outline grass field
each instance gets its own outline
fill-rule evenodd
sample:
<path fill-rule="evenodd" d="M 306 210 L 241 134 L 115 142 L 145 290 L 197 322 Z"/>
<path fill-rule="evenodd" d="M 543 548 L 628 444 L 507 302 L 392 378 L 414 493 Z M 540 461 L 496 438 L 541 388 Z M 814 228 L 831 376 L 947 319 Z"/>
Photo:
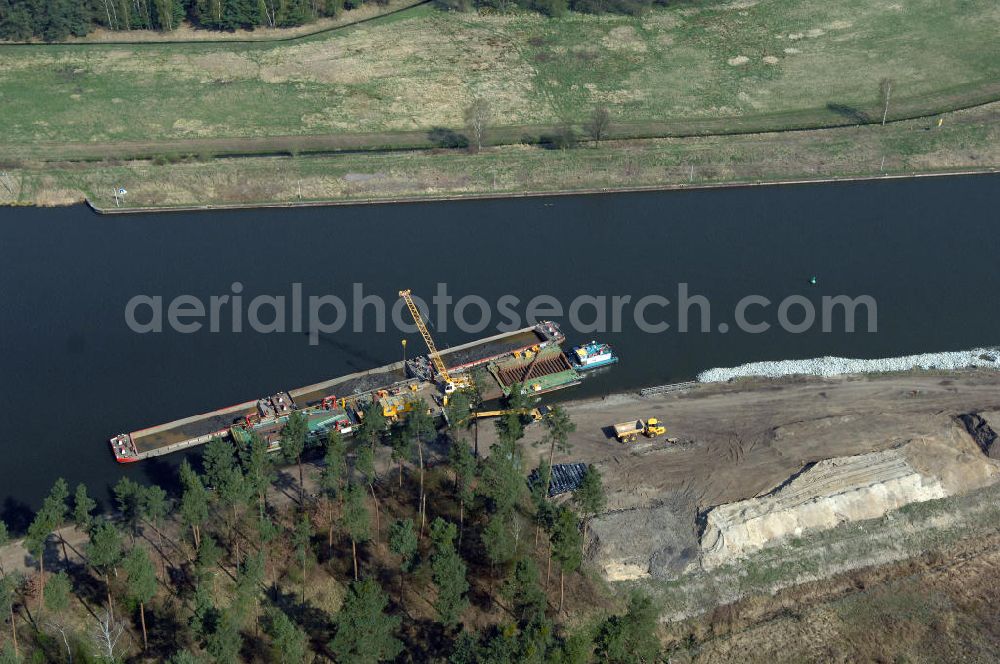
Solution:
<path fill-rule="evenodd" d="M 477 95 L 489 99 L 501 125 L 543 125 L 582 120 L 595 104 L 607 103 L 620 124 L 720 118 L 751 118 L 805 110 L 825 114 L 875 108 L 880 77 L 893 77 L 899 104 L 943 89 L 960 97 L 964 90 L 1000 80 L 1000 7 L 996 0 L 963 0 L 956 4 L 929 0 L 744 0 L 710 7 L 681 4 L 636 17 L 571 15 L 554 21 L 528 12 L 502 16 L 442 13 L 426 5 L 332 33 L 274 44 L 191 44 L 0 46 L 0 101 L 3 150 L 9 155 L 38 142 L 100 144 L 126 140 L 136 141 L 402 131 L 461 126 L 463 109 Z"/>

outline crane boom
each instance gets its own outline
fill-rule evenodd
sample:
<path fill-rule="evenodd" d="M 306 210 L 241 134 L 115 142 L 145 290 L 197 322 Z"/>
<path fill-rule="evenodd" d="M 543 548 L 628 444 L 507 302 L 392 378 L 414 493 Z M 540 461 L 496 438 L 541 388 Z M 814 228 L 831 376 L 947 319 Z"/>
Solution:
<path fill-rule="evenodd" d="M 435 368 L 440 376 L 444 380 L 446 385 L 453 385 L 453 382 L 419 311 L 411 297 L 411 290 L 401 290 L 399 294 L 404 300 L 413 318 L 415 323 L 425 342 L 428 348 L 430 356 Z"/>

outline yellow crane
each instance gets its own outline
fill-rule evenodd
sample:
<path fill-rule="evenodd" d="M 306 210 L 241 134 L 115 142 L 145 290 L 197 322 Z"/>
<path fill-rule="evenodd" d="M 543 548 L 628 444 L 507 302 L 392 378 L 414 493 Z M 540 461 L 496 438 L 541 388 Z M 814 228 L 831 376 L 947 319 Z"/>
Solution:
<path fill-rule="evenodd" d="M 444 390 L 446 394 L 450 394 L 456 390 L 458 383 L 451 378 L 445 365 L 427 328 L 418 309 L 412 299 L 410 289 L 399 291 L 399 296 L 403 298 L 413 318 L 415 323 L 425 342 L 428 348 L 431 360 L 438 374 L 444 382 Z"/>

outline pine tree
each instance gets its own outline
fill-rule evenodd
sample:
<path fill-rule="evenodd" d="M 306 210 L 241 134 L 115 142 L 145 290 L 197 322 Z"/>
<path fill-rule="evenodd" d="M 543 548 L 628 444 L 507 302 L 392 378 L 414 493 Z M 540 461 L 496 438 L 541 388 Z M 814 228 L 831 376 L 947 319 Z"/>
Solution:
<path fill-rule="evenodd" d="M 206 640 L 206 649 L 218 664 L 230 664 L 238 661 L 240 651 L 242 647 L 243 638 L 240 632 L 240 617 L 237 612 L 231 608 L 221 612 L 216 624 L 215 629 Z"/>
<path fill-rule="evenodd" d="M 324 459 L 324 468 L 322 472 L 321 485 L 333 495 L 338 495 L 342 489 L 346 471 L 346 446 L 342 434 L 337 429 L 331 429 L 328 434 Z"/>
<path fill-rule="evenodd" d="M 583 530 L 582 545 L 586 546 L 587 529 L 590 518 L 605 509 L 606 499 L 600 473 L 592 463 L 587 468 L 582 478 L 581 483 L 573 495 L 573 500 L 579 509 L 583 518 Z"/>
<path fill-rule="evenodd" d="M 169 32 L 179 27 L 182 23 L 185 17 L 184 6 L 180 0 L 153 0 L 152 5 L 152 22 L 154 27 L 159 30 Z"/>
<path fill-rule="evenodd" d="M 224 482 L 228 473 L 236 464 L 235 450 L 231 444 L 219 437 L 213 437 L 205 446 L 202 458 L 202 463 L 204 470 L 204 477 L 210 487 L 218 489 Z"/>
<path fill-rule="evenodd" d="M 487 499 L 492 513 L 507 513 L 520 503 L 527 489 L 522 474 L 522 462 L 520 449 L 516 442 L 504 436 L 498 443 L 491 446 L 491 450 L 483 465 L 479 490 Z"/>
<path fill-rule="evenodd" d="M 389 441 L 392 452 L 391 455 L 392 460 L 397 464 L 398 472 L 398 487 L 402 488 L 403 468 L 403 463 L 413 455 L 413 440 L 405 429 L 390 432 Z"/>
<path fill-rule="evenodd" d="M 91 565 L 104 576 L 106 587 L 109 617 L 112 621 L 114 616 L 111 592 L 110 577 L 111 570 L 115 568 L 121 560 L 122 554 L 122 544 L 120 535 L 113 525 L 107 522 L 100 522 L 93 528 L 87 548 L 87 557 Z"/>
<path fill-rule="evenodd" d="M 369 516 L 364 504 L 364 491 L 354 483 L 349 483 L 344 492 L 345 501 L 343 511 L 341 516 L 344 530 L 351 540 L 354 575 L 355 581 L 359 579 L 357 550 L 357 544 L 367 541 L 370 537 L 369 528 Z"/>
<path fill-rule="evenodd" d="M 510 529 L 507 524 L 517 517 L 512 509 L 506 512 L 493 514 L 489 519 L 481 535 L 483 545 L 493 568 L 506 563 L 513 559 L 516 553 L 516 545 Z"/>
<path fill-rule="evenodd" d="M 557 515 L 551 536 L 552 548 L 552 554 L 560 569 L 560 592 L 559 613 L 563 609 L 565 573 L 576 571 L 582 562 L 581 540 L 577 517 L 571 510 L 563 508 Z"/>
<path fill-rule="evenodd" d="M 531 485 L 531 499 L 533 507 L 533 519 L 535 523 L 535 545 L 537 548 L 540 530 L 550 531 L 555 515 L 555 509 L 553 504 L 549 499 L 548 493 L 551 477 L 551 469 L 545 459 L 540 459 L 538 468 L 536 469 L 538 481 Z"/>
<path fill-rule="evenodd" d="M 156 533 L 158 543 L 162 544 L 161 526 L 163 521 L 167 516 L 170 510 L 170 505 L 165 491 L 157 485 L 151 485 L 142 489 L 139 499 L 139 511 L 141 515 L 152 527 Z"/>
<path fill-rule="evenodd" d="M 307 579 L 307 565 L 312 556 L 311 547 L 312 526 L 307 515 L 303 513 L 300 518 L 296 521 L 294 529 L 292 533 L 292 545 L 295 550 L 296 558 L 300 565 L 302 574 L 301 597 L 301 601 L 305 603 L 305 591 Z"/>
<path fill-rule="evenodd" d="M 273 463 L 265 442 L 255 431 L 251 436 L 249 443 L 242 449 L 240 455 L 241 463 L 248 488 L 257 499 L 260 511 L 265 508 L 267 490 L 273 481 L 275 475 Z"/>
<path fill-rule="evenodd" d="M 221 560 L 223 553 L 216 543 L 214 538 L 210 535 L 207 535 L 201 539 L 198 549 L 196 561 L 196 572 L 200 583 L 210 579 L 214 590 L 217 569 Z"/>
<path fill-rule="evenodd" d="M 301 664 L 305 662 L 309 653 L 308 635 L 300 628 L 280 609 L 274 608 L 268 612 L 269 621 L 268 632 L 272 638 L 272 645 L 271 649 L 272 661 L 282 664 Z"/>
<path fill-rule="evenodd" d="M 593 641 L 593 636 L 588 628 L 580 628 L 566 636 L 559 645 L 557 650 L 553 654 L 552 660 L 554 664 L 587 664 L 592 661 L 591 653 Z"/>
<path fill-rule="evenodd" d="M 299 503 L 302 504 L 303 498 L 304 484 L 302 464 L 302 455 L 305 448 L 306 438 L 309 432 L 307 420 L 300 411 L 293 411 L 290 415 L 280 434 L 281 451 L 283 456 L 289 463 L 293 462 L 297 463 L 299 479 Z"/>
<path fill-rule="evenodd" d="M 127 596 L 130 602 L 139 606 L 143 640 L 143 648 L 148 650 L 148 640 L 145 616 L 145 607 L 154 596 L 157 588 L 157 582 L 155 570 L 153 564 L 144 548 L 135 545 L 129 552 L 124 561 L 123 566 L 127 574 Z"/>
<path fill-rule="evenodd" d="M 469 586 L 466 576 L 466 565 L 455 549 L 454 542 L 457 532 L 455 525 L 437 517 L 431 525 L 431 538 L 434 548 L 431 563 L 433 579 L 438 591 L 434 606 L 442 623 L 449 628 L 457 625 L 468 603 L 466 596 Z"/>
<path fill-rule="evenodd" d="M 18 572 L 8 574 L 4 573 L 0 578 L 0 607 L 5 616 L 9 615 L 11 634 L 11 640 L 15 657 L 19 657 L 19 649 L 15 616 L 14 607 L 16 600 L 18 588 L 20 587 L 23 580 Z M 0 520 L 0 524 L 4 523 Z"/>
<path fill-rule="evenodd" d="M 202 664 L 201 660 L 189 651 L 185 649 L 176 652 L 167 660 L 167 664 Z"/>
<path fill-rule="evenodd" d="M 220 615 L 213 601 L 213 593 L 205 579 L 203 578 L 196 581 L 192 614 L 189 620 L 189 625 L 196 636 L 204 640 L 215 631 Z"/>
<path fill-rule="evenodd" d="M 185 526 L 191 528 L 195 550 L 200 548 L 201 540 L 200 528 L 208 518 L 209 506 L 209 496 L 200 476 L 194 471 L 185 458 L 180 467 L 180 476 L 183 489 L 180 507 L 181 518 Z"/>
<path fill-rule="evenodd" d="M 546 596 L 540 584 L 540 576 L 536 563 L 530 558 L 525 557 L 518 560 L 510 576 L 505 583 L 501 590 L 501 594 L 511 603 L 511 611 L 521 625 L 525 625 L 544 617 L 546 602 Z"/>
<path fill-rule="evenodd" d="M 48 539 L 57 526 L 60 518 L 60 513 L 65 513 L 65 503 L 61 509 L 57 503 L 59 491 L 55 485 L 52 492 L 44 501 L 35 518 L 29 526 L 26 537 L 24 541 L 25 547 L 36 561 L 39 569 L 39 580 L 40 592 L 38 598 L 38 606 L 40 611 L 43 605 L 43 598 L 46 578 L 45 573 L 44 561 L 45 547 Z"/>
<path fill-rule="evenodd" d="M 626 614 L 619 616 L 611 616 L 599 626 L 594 642 L 595 646 L 594 655 L 601 661 L 613 664 L 653 663 L 659 661 L 660 653 L 659 641 L 656 636 L 656 629 L 658 625 L 658 612 L 649 597 L 639 591 L 631 593 Z"/>
<path fill-rule="evenodd" d="M 471 408 L 471 400 L 467 390 L 462 390 L 454 393 L 450 396 L 449 401 L 445 408 L 445 411 L 449 425 L 449 430 L 456 431 L 468 425 L 470 420 Z"/>
<path fill-rule="evenodd" d="M 43 502 L 43 510 L 49 513 L 52 524 L 53 531 L 58 531 L 66 521 L 69 512 L 68 499 L 70 494 L 67 482 L 61 477 L 54 482 L 49 494 Z M 64 560 L 68 563 L 68 555 L 64 538 L 59 534 L 59 538 L 63 553 Z"/>
<path fill-rule="evenodd" d="M 269 544 L 277 538 L 279 534 L 279 529 L 268 514 L 261 512 L 256 521 L 256 526 L 258 534 L 258 545 L 259 549 L 264 555 L 264 567 L 265 579 L 267 576 L 267 571 Z"/>
<path fill-rule="evenodd" d="M 77 528 L 83 532 L 89 532 L 93 522 L 93 518 L 91 513 L 96 507 L 96 502 L 88 494 L 86 486 L 81 482 L 76 488 L 74 499 L 73 516 L 73 520 Z"/>
<path fill-rule="evenodd" d="M 382 409 L 378 402 L 374 401 L 364 408 L 362 414 L 362 419 L 357 433 L 359 440 L 367 441 L 374 452 L 376 443 L 384 434 L 386 427 L 386 419 Z"/>
<path fill-rule="evenodd" d="M 336 634 L 328 645 L 330 651 L 337 654 L 337 661 L 341 664 L 369 664 L 394 660 L 403 650 L 403 645 L 395 636 L 400 624 L 400 617 L 385 614 L 388 603 L 387 596 L 373 579 L 353 582 L 336 619 Z"/>
<path fill-rule="evenodd" d="M 227 527 L 229 544 L 233 551 L 233 560 L 237 563 L 241 559 L 240 546 L 240 535 L 238 527 L 242 509 L 253 496 L 253 489 L 244 477 L 241 467 L 236 464 L 226 470 L 217 488 L 217 495 L 223 506 L 224 519 Z"/>
<path fill-rule="evenodd" d="M 470 446 L 464 440 L 456 440 L 452 443 L 449 453 L 449 463 L 454 474 L 455 484 L 455 491 L 459 501 L 460 512 L 459 517 L 459 546 L 461 544 L 464 527 L 465 507 L 467 503 L 473 499 L 473 493 L 472 486 L 476 470 L 476 461 Z"/>
<path fill-rule="evenodd" d="M 66 610 L 69 606 L 73 591 L 72 587 L 72 583 L 66 572 L 61 572 L 52 575 L 45 587 L 44 596 L 44 602 L 47 610 L 52 613 L 58 614 Z"/>
<path fill-rule="evenodd" d="M 259 610 L 260 590 L 265 580 L 265 563 L 266 557 L 264 551 L 259 551 L 247 555 L 238 567 L 236 587 L 236 598 L 233 602 L 240 607 L 240 614 L 246 614 L 248 607 L 254 624 L 256 634 L 259 621 Z"/>
<path fill-rule="evenodd" d="M 554 454 L 557 449 L 561 452 L 569 452 L 572 448 L 569 442 L 569 435 L 576 430 L 576 425 L 571 420 L 567 412 L 561 406 L 554 406 L 544 420 L 547 430 L 547 439 L 549 443 L 549 455 L 548 462 L 550 469 L 553 463 Z"/>
<path fill-rule="evenodd" d="M 374 454 L 370 447 L 362 445 L 357 449 L 356 458 L 356 468 L 361 474 L 366 484 L 368 485 L 374 508 L 375 525 L 374 540 L 378 543 L 380 531 L 379 516 L 379 506 L 377 497 L 374 488 L 374 484 L 376 477 Z"/>
<path fill-rule="evenodd" d="M 390 528 L 389 535 L 389 550 L 400 557 L 399 576 L 399 596 L 401 605 L 403 600 L 403 575 L 413 572 L 417 560 L 418 540 L 412 518 L 394 522 Z"/>
<path fill-rule="evenodd" d="M 324 504 L 324 510 L 327 528 L 328 548 L 332 556 L 334 527 L 335 523 L 333 504 L 333 498 L 342 498 L 342 489 L 346 466 L 346 448 L 341 433 L 333 428 L 328 434 L 323 468 L 320 473 L 319 484 L 322 493 Z"/>
<path fill-rule="evenodd" d="M 113 491 L 117 508 L 128 527 L 128 531 L 134 544 L 136 531 L 140 514 L 139 507 L 139 499 L 141 488 L 136 482 L 127 477 L 122 477 L 114 486 Z"/>
<path fill-rule="evenodd" d="M 434 420 L 427 411 L 427 405 L 422 401 L 411 401 L 410 406 L 410 411 L 406 416 L 406 422 L 403 426 L 404 435 L 408 436 L 417 446 L 417 463 L 420 469 L 420 492 L 417 498 L 417 503 L 420 513 L 420 537 L 424 536 L 424 526 L 427 522 L 427 498 L 424 492 L 424 445 L 436 432 L 434 428 Z"/>

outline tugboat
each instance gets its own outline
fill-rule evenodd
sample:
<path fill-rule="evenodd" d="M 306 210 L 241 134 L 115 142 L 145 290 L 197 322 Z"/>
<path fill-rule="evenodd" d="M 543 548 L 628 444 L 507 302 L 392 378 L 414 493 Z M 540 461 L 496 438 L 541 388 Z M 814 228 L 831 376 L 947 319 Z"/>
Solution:
<path fill-rule="evenodd" d="M 592 342 L 575 347 L 569 357 L 574 368 L 578 371 L 582 371 L 594 369 L 616 363 L 618 359 L 608 344 L 591 341 Z"/>

